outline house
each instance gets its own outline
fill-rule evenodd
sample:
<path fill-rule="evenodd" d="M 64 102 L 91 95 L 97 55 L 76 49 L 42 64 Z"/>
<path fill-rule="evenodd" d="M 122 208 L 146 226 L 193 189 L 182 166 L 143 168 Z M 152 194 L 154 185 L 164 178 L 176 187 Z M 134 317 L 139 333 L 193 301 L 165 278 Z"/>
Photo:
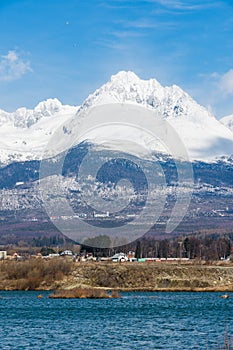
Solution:
<path fill-rule="evenodd" d="M 7 251 L 0 251 L 0 260 L 3 260 L 7 258 Z"/>
<path fill-rule="evenodd" d="M 115 255 L 111 257 L 112 262 L 124 262 L 128 261 L 128 258 L 126 254 L 122 253 L 119 253 L 115 254 Z"/>
<path fill-rule="evenodd" d="M 57 253 L 51 253 L 47 256 L 50 258 L 55 258 L 61 256 Z"/>
<path fill-rule="evenodd" d="M 73 254 L 71 250 L 65 250 L 59 255 L 64 256 L 73 256 Z"/>
<path fill-rule="evenodd" d="M 16 260 L 21 260 L 24 258 L 21 256 L 16 252 L 12 254 L 11 259 Z"/>

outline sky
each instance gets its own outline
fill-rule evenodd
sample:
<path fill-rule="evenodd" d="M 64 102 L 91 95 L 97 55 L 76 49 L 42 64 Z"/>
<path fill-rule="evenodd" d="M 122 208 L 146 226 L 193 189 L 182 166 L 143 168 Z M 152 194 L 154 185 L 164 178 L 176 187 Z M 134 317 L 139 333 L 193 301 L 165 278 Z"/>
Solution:
<path fill-rule="evenodd" d="M 199 103 L 205 106 L 218 118 L 233 113 L 233 1 L 165 0 L 53 0 L 0 0 L 0 110 L 13 111 L 20 107 L 34 108 L 39 102 L 48 98 L 58 98 L 63 104 L 78 105 L 90 94 L 111 78 L 109 77 L 121 70 L 132 70 L 142 79 L 156 78 L 163 86 L 176 84 L 186 91 Z"/>

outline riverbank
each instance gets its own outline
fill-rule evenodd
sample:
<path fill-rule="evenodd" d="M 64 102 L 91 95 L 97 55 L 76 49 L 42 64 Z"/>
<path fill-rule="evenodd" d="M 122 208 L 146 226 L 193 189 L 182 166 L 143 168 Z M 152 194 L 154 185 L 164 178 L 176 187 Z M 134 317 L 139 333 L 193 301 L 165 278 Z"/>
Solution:
<path fill-rule="evenodd" d="M 233 291 L 233 266 L 197 265 L 184 265 L 164 263 L 152 263 L 148 264 L 142 263 L 128 263 L 118 264 L 110 263 L 108 264 L 83 264 L 77 265 L 67 280 L 61 287 L 69 289 L 79 287 L 87 287 L 109 289 L 113 289 L 125 291 Z"/>
<path fill-rule="evenodd" d="M 0 290 L 53 290 L 60 289 L 67 290 L 77 288 L 86 288 L 105 289 L 127 291 L 219 291 L 223 292 L 233 291 L 233 265 L 230 263 L 220 265 L 217 263 L 211 265 L 197 264 L 192 264 L 152 263 L 122 263 L 100 262 L 92 262 L 76 263 L 69 261 L 59 259 L 51 261 L 30 261 L 0 262 Z"/>

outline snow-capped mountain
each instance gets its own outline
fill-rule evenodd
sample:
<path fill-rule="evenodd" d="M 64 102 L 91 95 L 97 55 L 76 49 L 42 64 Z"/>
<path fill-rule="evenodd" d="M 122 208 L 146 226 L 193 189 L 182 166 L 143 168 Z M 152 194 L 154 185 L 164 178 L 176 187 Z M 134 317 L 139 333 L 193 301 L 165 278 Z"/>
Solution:
<path fill-rule="evenodd" d="M 33 110 L 24 108 L 20 108 L 15 111 L 16 112 L 10 113 L 0 110 L 0 163 L 7 164 L 13 161 L 22 161 L 36 159 L 40 159 L 47 144 L 51 136 L 54 132 L 66 119 L 70 117 L 77 112 L 78 107 L 72 106 L 62 105 L 60 101 L 56 99 L 49 99 L 39 103 Z"/>
<path fill-rule="evenodd" d="M 110 81 L 97 90 L 86 99 L 78 111 L 76 117 L 78 118 L 83 109 L 87 110 L 93 106 L 111 103 L 128 103 L 143 106 L 151 110 L 156 110 L 160 117 L 166 120 L 175 130 L 184 144 L 192 160 L 199 160 L 212 161 L 223 156 L 230 157 L 233 152 L 233 134 L 227 127 L 222 124 L 206 109 L 193 100 L 189 95 L 176 85 L 168 87 L 163 87 L 156 79 L 142 80 L 132 72 L 120 72 L 111 77 Z M 110 127 L 104 135 L 96 135 L 92 133 L 92 140 L 98 143 L 98 139 L 103 144 L 105 136 L 109 141 L 116 136 L 116 132 Z M 135 134 L 131 135 L 127 130 L 125 139 L 135 140 Z M 123 130 L 119 130 L 122 139 Z"/>
<path fill-rule="evenodd" d="M 67 139 L 72 131 L 72 124 L 80 119 L 83 111 L 87 111 L 96 106 L 112 103 L 127 103 L 145 107 L 155 111 L 173 127 L 186 147 L 191 159 L 198 160 L 212 161 L 222 156 L 229 157 L 233 152 L 233 132 L 227 127 L 221 123 L 203 107 L 198 104 L 178 86 L 163 87 L 156 79 L 142 80 L 132 72 L 121 72 L 111 77 L 110 81 L 97 90 L 86 99 L 81 106 L 64 106 L 56 99 L 52 99 L 39 103 L 33 111 L 25 108 L 19 108 L 15 113 L 8 113 L 0 110 L 0 162 L 5 165 L 13 161 L 20 161 L 36 159 L 40 159 L 47 144 L 59 126 L 63 125 L 64 134 Z M 117 139 L 119 134 L 121 139 L 139 141 L 140 134 L 129 134 L 133 131 L 120 129 L 112 131 L 110 127 L 103 132 L 99 136 L 97 132 L 90 134 L 88 140 L 94 143 L 102 142 L 108 143 L 114 148 L 117 143 L 111 143 L 113 138 Z M 63 143 L 60 138 L 58 143 Z M 57 152 L 59 153 L 59 146 Z"/>

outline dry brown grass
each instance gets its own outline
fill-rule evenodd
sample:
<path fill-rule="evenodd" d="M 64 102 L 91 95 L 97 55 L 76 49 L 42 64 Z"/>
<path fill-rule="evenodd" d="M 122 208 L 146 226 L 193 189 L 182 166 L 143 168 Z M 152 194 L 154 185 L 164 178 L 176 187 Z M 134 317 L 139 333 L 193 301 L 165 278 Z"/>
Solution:
<path fill-rule="evenodd" d="M 8 289 L 25 290 L 30 290 L 39 289 L 42 283 L 45 287 L 47 285 L 51 285 L 51 282 L 61 280 L 70 273 L 72 267 L 72 263 L 68 261 L 61 259 L 53 259 L 48 261 L 40 259 L 35 260 L 21 261 L 5 261 L 0 263 L 1 283 L 3 289 L 10 288 Z"/>
<path fill-rule="evenodd" d="M 69 281 L 72 287 L 86 286 L 114 290 L 112 289 L 125 290 L 172 291 L 211 291 L 228 292 L 233 291 L 233 270 L 232 266 L 223 267 L 195 265 L 188 266 L 158 263 L 143 264 L 133 263 L 115 264 L 117 263 L 92 263 L 88 264 L 80 263 L 75 263 L 73 273 Z"/>
<path fill-rule="evenodd" d="M 67 289 L 71 289 L 79 287 L 88 288 L 94 288 L 110 290 L 134 291 L 138 290 L 145 291 L 210 291 L 228 292 L 233 291 L 233 266 L 226 266 L 179 265 L 156 263 L 145 264 L 129 263 L 120 264 L 97 262 L 73 263 L 72 261 L 60 258 L 55 258 L 47 261 L 43 259 L 33 259 L 26 261 L 0 261 L 0 289 L 5 290 L 14 289 L 18 290 L 39 289 L 44 290 Z"/>

